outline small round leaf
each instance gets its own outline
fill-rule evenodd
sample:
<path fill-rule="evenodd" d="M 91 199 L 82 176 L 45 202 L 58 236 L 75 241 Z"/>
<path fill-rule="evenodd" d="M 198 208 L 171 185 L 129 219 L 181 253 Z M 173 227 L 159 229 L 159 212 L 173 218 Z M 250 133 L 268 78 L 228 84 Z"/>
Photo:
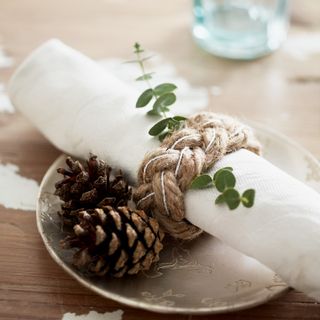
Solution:
<path fill-rule="evenodd" d="M 187 120 L 187 118 L 182 116 L 174 116 L 173 119 L 177 121 L 183 121 Z"/>
<path fill-rule="evenodd" d="M 177 88 L 176 85 L 175 85 L 171 83 L 164 83 L 159 85 L 154 88 L 154 91 L 156 95 L 160 96 L 166 93 L 172 92 L 173 91 Z"/>
<path fill-rule="evenodd" d="M 223 170 L 233 171 L 233 168 L 231 167 L 226 167 L 222 168 L 215 172 L 215 173 L 213 177 L 214 180 L 216 180 L 216 176 Z"/>
<path fill-rule="evenodd" d="M 136 103 L 136 108 L 141 108 L 146 106 L 151 100 L 153 96 L 153 90 L 151 89 L 147 89 L 140 95 Z"/>
<path fill-rule="evenodd" d="M 239 206 L 240 202 L 240 195 L 238 191 L 234 189 L 230 188 L 231 189 L 226 189 L 223 193 L 224 198 L 230 210 L 236 209 Z"/>
<path fill-rule="evenodd" d="M 236 183 L 236 181 L 235 177 L 231 171 L 225 169 L 221 169 L 219 173 L 217 173 L 215 179 L 214 179 L 216 187 L 219 190 L 217 191 L 223 192 L 225 189 L 234 187 Z"/>
<path fill-rule="evenodd" d="M 169 118 L 165 118 L 156 123 L 149 131 L 149 135 L 154 136 L 156 136 L 160 134 L 167 126 L 168 122 L 171 119 Z"/>
<path fill-rule="evenodd" d="M 215 203 L 216 204 L 221 204 L 225 202 L 225 199 L 223 194 L 221 194 L 216 198 Z"/>
<path fill-rule="evenodd" d="M 212 181 L 213 181 L 211 176 L 206 174 L 204 174 L 196 177 L 192 182 L 190 186 L 191 189 L 201 189 L 206 188 L 212 185 Z"/>
<path fill-rule="evenodd" d="M 244 206 L 248 208 L 251 208 L 254 204 L 255 194 L 255 190 L 253 189 L 248 189 L 242 194 L 241 201 Z"/>
<path fill-rule="evenodd" d="M 149 111 L 148 110 L 147 115 L 152 116 L 161 116 L 161 114 L 157 111 L 153 109 Z"/>
<path fill-rule="evenodd" d="M 167 93 L 162 95 L 154 102 L 153 109 L 157 110 L 161 110 L 161 111 L 166 107 L 171 105 L 176 101 L 176 97 L 174 93 Z"/>
<path fill-rule="evenodd" d="M 143 81 L 152 79 L 152 76 L 153 72 L 149 73 L 148 73 L 138 77 L 134 80 L 138 81 Z"/>

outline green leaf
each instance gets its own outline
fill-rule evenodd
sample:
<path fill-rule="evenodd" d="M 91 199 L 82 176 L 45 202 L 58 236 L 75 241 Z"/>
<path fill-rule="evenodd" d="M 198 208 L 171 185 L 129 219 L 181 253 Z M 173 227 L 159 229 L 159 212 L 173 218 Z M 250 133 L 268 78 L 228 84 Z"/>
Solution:
<path fill-rule="evenodd" d="M 215 172 L 215 173 L 213 177 L 214 181 L 215 180 L 218 174 L 223 170 L 233 171 L 233 168 L 231 167 L 226 167 L 222 168 Z"/>
<path fill-rule="evenodd" d="M 223 194 L 221 194 L 216 198 L 215 203 L 216 204 L 221 204 L 225 202 L 225 199 Z"/>
<path fill-rule="evenodd" d="M 196 177 L 192 182 L 190 186 L 191 189 L 201 189 L 206 188 L 210 186 L 211 186 L 213 181 L 211 176 L 206 174 L 204 174 Z"/>
<path fill-rule="evenodd" d="M 171 130 L 173 129 L 173 124 L 170 120 L 167 125 L 168 129 Z"/>
<path fill-rule="evenodd" d="M 168 122 L 169 122 L 170 118 L 167 118 L 163 119 L 158 122 L 149 130 L 149 134 L 152 136 L 156 136 L 160 134 L 167 126 Z"/>
<path fill-rule="evenodd" d="M 153 106 L 153 110 L 154 109 L 158 111 L 159 110 L 163 111 L 164 108 L 168 106 L 173 104 L 176 100 L 176 97 L 174 93 L 167 93 L 165 94 L 160 96 L 155 102 Z"/>
<path fill-rule="evenodd" d="M 163 107 L 161 110 L 164 112 L 169 112 L 170 110 L 170 108 L 168 107 Z"/>
<path fill-rule="evenodd" d="M 151 73 L 147 73 L 143 75 L 138 77 L 139 78 L 134 79 L 137 81 L 142 81 L 152 79 L 152 74 L 154 74 L 154 72 L 149 72 Z"/>
<path fill-rule="evenodd" d="M 188 119 L 187 118 L 182 116 L 174 116 L 173 119 L 180 122 L 180 121 L 184 121 Z"/>
<path fill-rule="evenodd" d="M 146 106 L 151 100 L 153 96 L 153 90 L 151 89 L 147 89 L 140 95 L 136 103 L 136 108 L 141 108 Z"/>
<path fill-rule="evenodd" d="M 229 188 L 233 188 L 235 185 L 236 181 L 235 177 L 231 171 L 224 169 L 222 170 L 220 170 L 220 172 L 216 174 L 214 180 L 216 187 L 220 192 L 224 192 L 225 189 Z"/>
<path fill-rule="evenodd" d="M 179 126 L 179 122 L 176 121 L 172 118 L 171 117 L 168 123 L 168 128 L 170 129 L 174 129 L 178 124 Z"/>
<path fill-rule="evenodd" d="M 175 85 L 171 83 L 164 83 L 155 87 L 154 90 L 156 95 L 160 96 L 166 93 L 169 93 L 173 91 L 177 88 L 176 85 Z"/>
<path fill-rule="evenodd" d="M 240 202 L 240 195 L 238 191 L 232 188 L 230 189 L 226 189 L 223 193 L 224 198 L 230 210 L 236 209 L 239 206 Z"/>
<path fill-rule="evenodd" d="M 134 53 L 140 53 L 144 51 L 139 43 L 136 42 L 134 45 L 134 49 L 135 49 Z"/>
<path fill-rule="evenodd" d="M 158 136 L 160 142 L 162 142 L 166 137 L 167 136 L 171 133 L 168 131 L 166 131 L 162 133 Z"/>
<path fill-rule="evenodd" d="M 244 191 L 243 195 L 242 193 L 241 201 L 244 206 L 248 208 L 251 208 L 254 204 L 255 194 L 255 190 L 253 189 L 249 189 L 245 191 Z"/>
<path fill-rule="evenodd" d="M 161 116 L 161 114 L 157 111 L 153 109 L 149 111 L 148 110 L 147 115 L 152 116 Z"/>

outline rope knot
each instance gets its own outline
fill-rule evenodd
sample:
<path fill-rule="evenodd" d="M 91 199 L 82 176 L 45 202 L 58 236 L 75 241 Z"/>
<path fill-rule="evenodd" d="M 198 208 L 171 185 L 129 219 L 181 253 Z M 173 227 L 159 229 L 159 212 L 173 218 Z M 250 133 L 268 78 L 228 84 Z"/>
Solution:
<path fill-rule="evenodd" d="M 260 145 L 254 137 L 251 129 L 233 118 L 223 115 L 211 113 L 201 113 L 193 116 L 186 121 L 185 128 L 175 132 L 166 138 L 156 150 L 152 151 L 146 155 L 139 169 L 138 176 L 138 186 L 133 196 L 138 208 L 147 211 L 151 211 L 164 230 L 176 238 L 190 240 L 200 235 L 203 231 L 189 222 L 185 219 L 184 194 L 195 177 L 210 168 L 226 154 L 245 148 L 258 154 L 260 153 Z"/>

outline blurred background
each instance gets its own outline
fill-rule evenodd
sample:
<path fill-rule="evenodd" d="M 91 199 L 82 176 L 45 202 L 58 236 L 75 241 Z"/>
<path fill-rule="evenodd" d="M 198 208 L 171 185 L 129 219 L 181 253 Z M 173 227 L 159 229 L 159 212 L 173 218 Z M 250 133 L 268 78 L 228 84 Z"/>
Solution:
<path fill-rule="evenodd" d="M 146 48 L 158 54 L 167 62 L 174 66 L 178 75 L 188 81 L 192 87 L 202 87 L 208 90 L 208 106 L 210 110 L 221 111 L 251 118 L 270 125 L 291 136 L 310 149 L 320 158 L 320 152 L 316 142 L 309 141 L 309 135 L 320 137 L 320 16 L 320 3 L 316 0 L 301 1 L 297 0 L 290 1 L 290 18 L 291 24 L 287 39 L 280 49 L 271 55 L 252 61 L 235 61 L 218 58 L 204 51 L 197 46 L 192 38 L 193 4 L 191 0 L 176 0 L 172 1 L 122 0 L 58 0 L 54 1 L 32 0 L 21 1 L 17 0 L 0 0 L 0 82 L 3 88 L 14 68 L 31 50 L 46 40 L 53 37 L 59 38 L 69 45 L 96 59 L 117 58 L 125 60 L 131 57 L 133 42 L 138 41 Z"/>

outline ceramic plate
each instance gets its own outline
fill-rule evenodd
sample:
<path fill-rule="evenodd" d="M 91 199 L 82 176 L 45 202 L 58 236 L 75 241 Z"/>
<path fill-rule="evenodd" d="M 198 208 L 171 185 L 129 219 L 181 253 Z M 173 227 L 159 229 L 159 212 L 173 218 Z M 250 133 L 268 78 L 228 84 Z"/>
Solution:
<path fill-rule="evenodd" d="M 103 296 L 131 306 L 164 313 L 175 313 L 196 314 L 228 312 L 252 307 L 263 303 L 284 293 L 289 287 L 273 272 L 255 260 L 236 251 L 207 234 L 192 242 L 182 243 L 171 240 L 166 245 L 160 256 L 160 262 L 147 272 L 134 276 L 130 276 L 120 279 L 102 278 L 94 278 L 81 274 L 72 265 L 72 251 L 60 249 L 59 242 L 65 235 L 62 231 L 57 213 L 60 205 L 59 200 L 53 195 L 55 182 L 59 179 L 56 169 L 65 165 L 66 156 L 62 155 L 50 167 L 41 184 L 37 208 L 37 222 L 39 231 L 48 250 L 53 259 L 66 271 L 84 286 Z M 264 157 L 285 171 L 320 191 L 320 166 L 316 159 L 306 151 L 278 133 L 254 124 L 257 135 L 263 146 Z"/>

